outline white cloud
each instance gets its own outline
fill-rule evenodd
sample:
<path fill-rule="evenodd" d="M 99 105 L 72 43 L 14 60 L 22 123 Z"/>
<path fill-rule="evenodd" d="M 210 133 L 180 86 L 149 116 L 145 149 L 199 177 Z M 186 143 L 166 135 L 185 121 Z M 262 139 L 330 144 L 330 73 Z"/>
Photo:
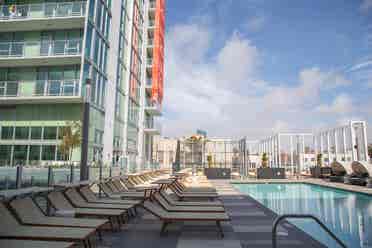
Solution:
<path fill-rule="evenodd" d="M 239 137 L 246 136 L 253 139 L 260 138 L 277 131 L 308 131 L 320 125 L 323 114 L 316 110 L 321 103 L 321 93 L 333 90 L 340 87 L 349 86 L 352 82 L 336 71 L 324 71 L 317 67 L 306 68 L 299 72 L 297 84 L 273 84 L 260 78 L 260 66 L 264 63 L 261 51 L 251 41 L 234 31 L 221 47 L 217 48 L 213 42 L 217 33 L 214 26 L 197 22 L 192 22 L 188 24 L 177 25 L 170 28 L 166 36 L 165 94 L 164 105 L 167 114 L 163 121 L 164 136 L 179 136 L 188 135 L 200 128 L 207 130 L 211 136 Z M 350 110 L 348 100 L 344 97 L 339 97 L 329 106 L 319 107 L 322 113 L 326 110 L 337 116 L 344 110 Z"/>
<path fill-rule="evenodd" d="M 368 67 L 372 65 L 372 60 L 368 60 L 370 61 L 365 61 L 352 66 L 349 70 L 351 72 L 355 71 Z"/>
<path fill-rule="evenodd" d="M 353 110 L 353 103 L 351 97 L 345 94 L 339 94 L 333 101 L 330 105 L 325 105 L 325 104 L 317 106 L 316 111 L 317 111 L 321 113 L 332 114 L 347 114 L 352 112 Z"/>
<path fill-rule="evenodd" d="M 368 12 L 371 8 L 372 10 L 372 0 L 363 0 L 361 5 L 360 7 L 361 11 L 366 12 Z"/>
<path fill-rule="evenodd" d="M 246 21 L 246 22 L 244 26 L 248 31 L 255 32 L 259 31 L 264 27 L 266 20 L 267 19 L 263 16 L 255 16 L 250 18 Z"/>

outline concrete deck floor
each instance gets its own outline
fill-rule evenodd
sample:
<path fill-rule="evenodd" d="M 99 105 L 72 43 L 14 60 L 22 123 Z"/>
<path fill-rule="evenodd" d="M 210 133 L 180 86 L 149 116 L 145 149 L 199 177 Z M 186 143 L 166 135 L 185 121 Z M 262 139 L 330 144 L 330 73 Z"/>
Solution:
<path fill-rule="evenodd" d="M 222 226 L 225 234 L 225 238 L 221 239 L 218 235 L 216 227 L 214 223 L 183 223 L 173 224 L 168 227 L 168 232 L 166 236 L 160 236 L 161 222 L 155 217 L 144 211 L 140 211 L 140 214 L 123 227 L 122 231 L 114 233 L 106 232 L 103 237 L 104 239 L 103 243 L 99 243 L 98 247 L 102 248 L 111 247 L 117 248 L 121 247 L 146 248 L 152 247 L 163 248 L 204 248 L 208 247 L 219 248 L 267 248 L 272 247 L 271 234 L 272 224 L 276 216 L 272 211 L 263 206 L 253 199 L 248 196 L 242 195 L 230 185 L 230 181 L 218 180 L 212 182 L 216 187 L 225 206 L 226 210 L 231 218 L 231 222 L 225 223 Z M 279 247 L 316 247 L 323 248 L 325 247 L 289 223 L 283 223 L 278 230 Z"/>

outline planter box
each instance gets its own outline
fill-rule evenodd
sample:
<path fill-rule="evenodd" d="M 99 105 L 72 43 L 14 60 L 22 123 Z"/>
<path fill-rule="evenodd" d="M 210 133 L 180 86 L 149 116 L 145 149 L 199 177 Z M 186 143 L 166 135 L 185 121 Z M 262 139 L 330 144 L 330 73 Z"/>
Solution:
<path fill-rule="evenodd" d="M 285 169 L 283 168 L 258 168 L 257 171 L 257 178 L 260 179 L 284 179 L 286 178 L 285 173 Z"/>
<path fill-rule="evenodd" d="M 230 179 L 231 177 L 231 169 L 227 168 L 205 168 L 204 171 L 205 176 L 209 179 Z"/>

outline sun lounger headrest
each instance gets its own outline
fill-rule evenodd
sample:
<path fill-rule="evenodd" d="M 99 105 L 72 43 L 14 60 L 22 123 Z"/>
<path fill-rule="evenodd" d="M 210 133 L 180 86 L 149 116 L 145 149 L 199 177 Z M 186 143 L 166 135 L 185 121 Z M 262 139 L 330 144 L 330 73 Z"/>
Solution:
<path fill-rule="evenodd" d="M 40 218 L 44 218 L 45 216 L 41 211 L 40 209 L 33 200 L 29 197 L 26 198 L 13 200 L 10 204 L 10 205 L 15 211 L 22 221 L 33 220 L 31 219 Z"/>
<path fill-rule="evenodd" d="M 56 191 L 55 191 L 48 194 L 48 198 L 54 206 L 55 207 L 59 210 L 71 210 L 75 209 L 73 207 L 64 196 L 62 192 Z"/>
<path fill-rule="evenodd" d="M 18 226 L 20 225 L 13 215 L 11 213 L 4 204 L 5 203 L 0 202 L 0 218 L 1 222 L 0 227 L 0 232 L 1 234 L 2 230 L 6 230 L 11 227 Z"/>

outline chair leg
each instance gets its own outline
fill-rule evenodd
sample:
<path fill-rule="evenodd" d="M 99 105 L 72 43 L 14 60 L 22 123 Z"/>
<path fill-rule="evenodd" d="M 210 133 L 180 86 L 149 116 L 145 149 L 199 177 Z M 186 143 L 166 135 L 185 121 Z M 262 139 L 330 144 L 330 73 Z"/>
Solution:
<path fill-rule="evenodd" d="M 161 236 L 165 234 L 166 230 L 166 228 L 170 223 L 171 222 L 164 221 L 162 225 L 161 231 L 160 234 Z"/>
<path fill-rule="evenodd" d="M 99 229 L 97 229 L 97 235 L 99 239 L 100 242 L 104 241 L 103 240 L 102 235 L 102 231 Z"/>
<path fill-rule="evenodd" d="M 216 223 L 218 230 L 219 233 L 221 238 L 224 238 L 224 235 L 222 227 L 220 221 L 216 221 Z"/>
<path fill-rule="evenodd" d="M 109 217 L 109 220 L 112 232 L 113 231 L 115 231 L 114 225 L 113 221 L 114 223 L 113 218 L 114 217 Z"/>
<path fill-rule="evenodd" d="M 133 208 L 134 210 L 135 217 L 138 213 L 137 210 L 137 206 L 136 206 Z"/>

